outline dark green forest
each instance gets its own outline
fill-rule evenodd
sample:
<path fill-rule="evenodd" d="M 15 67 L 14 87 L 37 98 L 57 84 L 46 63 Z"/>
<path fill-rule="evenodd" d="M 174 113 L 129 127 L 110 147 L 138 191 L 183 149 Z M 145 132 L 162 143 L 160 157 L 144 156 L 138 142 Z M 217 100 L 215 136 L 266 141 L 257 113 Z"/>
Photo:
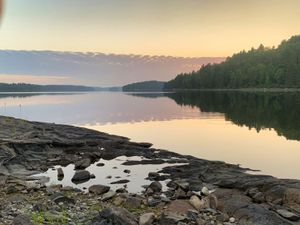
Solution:
<path fill-rule="evenodd" d="M 225 89 L 248 88 L 300 88 L 300 36 L 294 36 L 287 41 L 283 41 L 277 48 L 268 48 L 261 45 L 256 49 L 253 48 L 247 52 L 243 51 L 228 58 L 223 63 L 217 64 L 209 64 L 201 67 L 199 71 L 195 71 L 190 73 L 184 73 L 179 75 L 174 79 L 165 84 L 165 90 L 186 89 Z"/>
<path fill-rule="evenodd" d="M 135 92 L 144 91 L 148 92 L 163 91 L 165 82 L 157 81 L 146 81 L 144 82 L 139 82 L 131 84 L 130 84 L 123 86 L 123 91 L 126 92 Z"/>
<path fill-rule="evenodd" d="M 10 84 L 4 83 L 0 83 L 0 92 L 52 92 L 77 91 L 95 91 L 95 88 L 91 87 L 84 86 L 64 85 L 39 85 L 20 83 L 14 83 Z"/>

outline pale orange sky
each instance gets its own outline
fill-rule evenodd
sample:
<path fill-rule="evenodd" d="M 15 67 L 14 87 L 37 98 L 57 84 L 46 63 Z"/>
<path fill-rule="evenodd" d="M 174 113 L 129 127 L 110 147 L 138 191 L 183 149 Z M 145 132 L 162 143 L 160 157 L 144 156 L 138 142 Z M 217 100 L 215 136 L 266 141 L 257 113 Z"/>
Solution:
<path fill-rule="evenodd" d="M 16 0 L 8 0 L 6 4 L 5 15 L 0 34 L 0 49 L 33 50 L 48 50 L 115 53 L 120 54 L 167 55 L 191 57 L 189 56 L 228 56 L 235 52 L 257 46 L 261 43 L 267 46 L 278 45 L 281 40 L 286 39 L 293 35 L 300 33 L 300 0 L 211 0 L 153 0 L 149 1 L 131 0 L 91 0 L 87 1 L 77 0 L 28 0 L 24 1 Z"/>

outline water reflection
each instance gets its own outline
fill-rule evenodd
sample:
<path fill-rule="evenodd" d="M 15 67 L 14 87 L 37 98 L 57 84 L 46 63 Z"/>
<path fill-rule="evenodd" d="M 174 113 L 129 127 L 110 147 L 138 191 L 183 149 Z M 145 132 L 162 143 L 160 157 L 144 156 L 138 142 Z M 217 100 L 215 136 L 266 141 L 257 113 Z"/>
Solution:
<path fill-rule="evenodd" d="M 254 128 L 258 132 L 264 129 L 273 129 L 277 131 L 278 135 L 281 135 L 291 140 L 300 140 L 300 122 L 299 118 L 300 114 L 300 92 L 238 92 L 232 91 L 228 92 L 218 91 L 213 92 L 207 91 L 200 92 L 183 92 L 158 94 L 152 93 L 141 94 L 135 93 L 131 95 L 148 98 L 168 97 L 174 100 L 178 105 L 196 107 L 202 112 L 211 113 L 219 113 L 224 114 L 226 120 L 230 121 L 239 126 L 246 126 L 251 129 Z"/>

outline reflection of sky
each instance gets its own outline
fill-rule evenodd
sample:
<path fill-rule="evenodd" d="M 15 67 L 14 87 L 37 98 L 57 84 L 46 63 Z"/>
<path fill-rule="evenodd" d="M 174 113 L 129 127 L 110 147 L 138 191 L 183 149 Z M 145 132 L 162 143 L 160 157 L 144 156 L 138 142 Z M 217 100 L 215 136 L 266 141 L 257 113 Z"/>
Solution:
<path fill-rule="evenodd" d="M 167 97 L 154 99 L 137 97 L 126 95 L 122 93 L 83 93 L 85 94 L 59 95 L 37 95 L 29 97 L 9 97 L 9 95 L 0 95 L 0 113 L 3 115 L 21 118 L 29 120 L 51 122 L 69 124 L 83 125 L 87 124 L 91 125 L 111 123 L 122 123 L 143 121 L 156 120 L 167 120 L 185 118 L 194 118 L 221 117 L 221 114 L 207 113 L 200 113 L 198 109 L 190 107 L 183 107 L 179 106 L 173 101 Z"/>
<path fill-rule="evenodd" d="M 158 172 L 163 168 L 169 166 L 180 165 L 182 164 L 170 164 L 166 163 L 157 165 L 138 165 L 130 166 L 122 165 L 125 161 L 132 160 L 140 160 L 144 158 L 138 157 L 119 157 L 112 160 L 101 160 L 91 165 L 86 169 L 92 174 L 94 174 L 96 178 L 80 184 L 76 185 L 71 180 L 75 173 L 74 169 L 74 165 L 69 165 L 63 168 L 64 174 L 64 178 L 62 181 L 58 181 L 57 176 L 57 170 L 49 169 L 46 173 L 35 175 L 38 176 L 45 176 L 50 177 L 49 184 L 61 184 L 64 186 L 71 186 L 83 189 L 95 185 L 99 184 L 111 186 L 112 189 L 115 190 L 119 188 L 122 188 L 124 184 L 111 184 L 111 182 L 115 182 L 124 179 L 131 181 L 126 184 L 128 191 L 132 193 L 138 193 L 144 190 L 142 186 L 151 184 L 151 180 L 146 180 L 149 172 Z M 96 164 L 100 162 L 106 164 L 102 167 L 98 167 Z M 123 172 L 126 169 L 132 171 L 128 174 Z M 166 181 L 162 183 L 166 190 Z M 106 177 L 111 176 L 111 179 Z"/>
<path fill-rule="evenodd" d="M 285 178 L 295 178 L 300 179 L 299 173 L 300 165 L 297 161 L 300 157 L 300 142 L 287 140 L 282 136 L 278 136 L 274 130 L 270 129 L 261 130 L 259 133 L 254 129 L 238 126 L 226 120 L 223 114 L 202 112 L 197 108 L 186 106 L 179 106 L 173 100 L 166 97 L 153 98 L 146 98 L 118 93 L 86 93 L 82 94 L 75 94 L 37 95 L 29 97 L 9 97 L 9 95 L 0 95 L 0 114 L 10 116 L 19 117 L 30 120 L 77 125 L 113 134 L 126 136 L 135 141 L 141 141 L 153 143 L 156 148 L 168 149 L 183 154 L 189 154 L 201 158 L 224 161 L 255 169 L 260 169 L 263 173 Z"/>

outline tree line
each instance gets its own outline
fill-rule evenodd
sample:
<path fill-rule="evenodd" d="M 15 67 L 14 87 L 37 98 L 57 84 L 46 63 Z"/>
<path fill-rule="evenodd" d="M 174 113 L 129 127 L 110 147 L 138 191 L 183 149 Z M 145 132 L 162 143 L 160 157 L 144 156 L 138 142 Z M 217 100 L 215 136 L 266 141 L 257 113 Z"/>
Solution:
<path fill-rule="evenodd" d="M 252 48 L 250 51 L 242 51 L 226 59 L 223 63 L 203 65 L 200 70 L 189 73 L 184 73 L 180 74 L 174 79 L 165 84 L 164 89 L 168 90 L 185 89 L 224 89 L 247 88 L 300 88 L 300 36 L 293 36 L 289 40 L 283 41 L 276 49 L 275 47 L 269 48 L 261 45 L 256 49 Z"/>

